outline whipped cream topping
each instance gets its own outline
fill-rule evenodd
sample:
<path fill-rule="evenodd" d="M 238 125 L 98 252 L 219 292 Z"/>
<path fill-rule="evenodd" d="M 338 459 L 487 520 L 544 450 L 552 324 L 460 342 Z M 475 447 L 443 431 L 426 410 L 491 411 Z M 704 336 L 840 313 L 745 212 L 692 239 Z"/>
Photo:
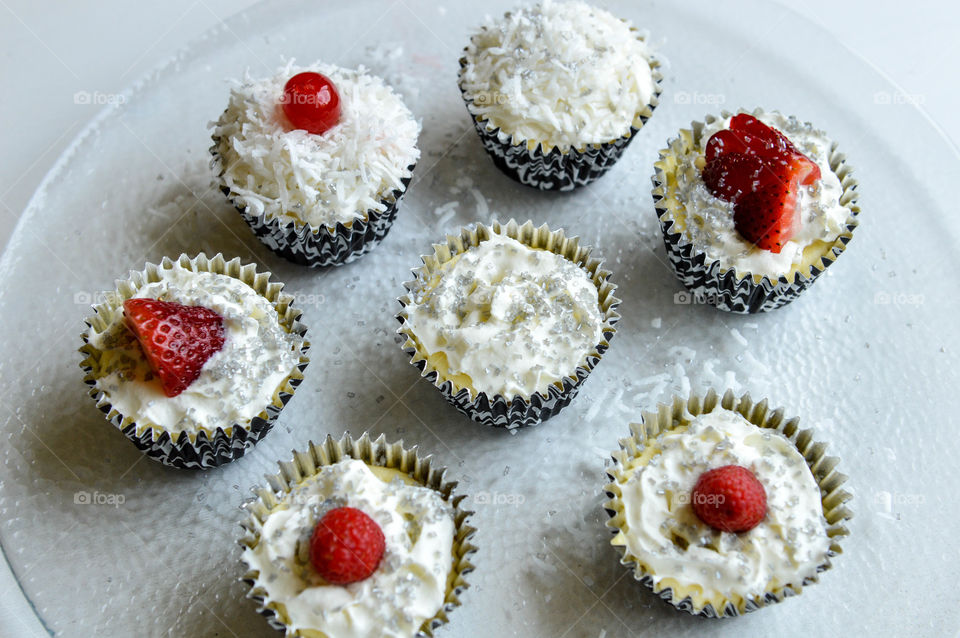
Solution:
<path fill-rule="evenodd" d="M 628 471 L 629 477 L 622 487 L 622 500 L 626 519 L 625 538 L 628 551 L 647 565 L 656 584 L 669 578 L 683 586 L 700 587 L 707 598 L 754 597 L 783 584 L 799 584 L 827 560 L 829 545 L 819 488 L 802 455 L 790 441 L 774 430 L 757 428 L 737 413 L 719 408 L 712 412 L 695 418 L 688 426 L 662 434 L 649 444 L 654 449 L 648 462 Z M 731 464 L 749 468 L 766 489 L 768 514 L 753 530 L 739 534 L 719 532 L 698 519 L 689 500 L 698 477 L 710 469 Z"/>
<path fill-rule="evenodd" d="M 273 77 L 255 80 L 248 75 L 232 89 L 226 112 L 213 125 L 213 134 L 224 169 L 223 180 L 237 201 L 255 215 L 267 214 L 284 222 L 334 227 L 338 222 L 347 225 L 356 219 L 366 219 L 368 211 L 383 212 L 387 207 L 382 201 L 396 189 L 403 190 L 402 180 L 412 175 L 409 168 L 420 157 L 416 145 L 420 127 L 399 96 L 379 78 L 368 74 L 362 66 L 355 71 L 320 63 L 305 67 L 294 66 L 291 61 Z M 319 135 L 293 128 L 279 104 L 288 79 L 304 70 L 320 73 L 332 79 L 341 99 L 341 117 L 337 125 Z"/>
<path fill-rule="evenodd" d="M 264 520 L 258 543 L 244 550 L 243 559 L 251 569 L 260 572 L 255 584 L 266 591 L 265 604 L 281 611 L 290 636 L 295 630 L 316 630 L 323 635 L 340 638 L 411 637 L 441 609 L 446 595 L 448 575 L 452 568 L 452 552 L 455 527 L 452 507 L 434 490 L 396 478 L 388 482 L 377 477 L 366 464 L 358 460 L 344 460 L 334 465 L 322 467 L 317 475 L 298 485 Z M 385 553 L 376 571 L 368 579 L 347 585 L 328 584 L 311 566 L 309 556 L 310 539 L 317 524 L 328 510 L 345 506 L 361 509 L 379 524 L 385 536 Z"/>
<path fill-rule="evenodd" d="M 629 24 L 606 11 L 582 2 L 545 2 L 514 11 L 498 20 L 489 20 L 472 38 L 466 52 L 467 66 L 462 70 L 461 81 L 470 112 L 487 120 L 489 129 L 499 127 L 515 144 L 523 141 L 540 142 L 545 153 L 555 146 L 565 153 L 569 148 L 610 142 L 628 133 L 639 113 L 649 103 L 654 91 L 654 83 L 646 46 Z"/>
<path fill-rule="evenodd" d="M 830 168 L 829 157 L 832 142 L 823 132 L 813 128 L 809 123 L 801 123 L 794 117 L 786 117 L 779 113 L 773 112 L 756 115 L 762 122 L 781 131 L 797 148 L 820 167 L 821 179 L 808 186 L 799 186 L 798 205 L 800 212 L 800 224 L 794 236 L 785 243 L 779 254 L 756 247 L 741 236 L 734 227 L 734 205 L 714 196 L 705 185 L 696 162 L 705 152 L 708 140 L 717 131 L 729 128 L 730 118 L 720 118 L 704 127 L 699 144 L 693 151 L 679 158 L 677 173 L 677 197 L 686 207 L 686 238 L 713 260 L 719 260 L 723 266 L 736 268 L 738 272 L 746 272 L 777 277 L 805 265 L 804 250 L 816 242 L 833 243 L 844 229 L 851 212 L 838 201 L 844 190 L 838 178 Z"/>
<path fill-rule="evenodd" d="M 504 235 L 495 234 L 445 263 L 435 281 L 421 282 L 422 288 L 412 293 L 412 303 L 406 309 L 409 331 L 419 343 L 421 353 L 434 361 L 442 357 L 447 367 L 443 377 L 453 379 L 457 385 L 490 395 L 528 397 L 535 392 L 546 392 L 550 384 L 574 373 L 601 341 L 603 321 L 597 289 L 586 271 L 564 257 L 545 250 L 535 249 Z"/>
<path fill-rule="evenodd" d="M 225 275 L 192 271 L 176 265 L 169 269 L 159 269 L 161 280 L 143 286 L 134 297 L 159 299 L 191 306 L 203 306 L 216 312 L 223 318 L 225 341 L 223 347 L 206 361 L 198 378 L 177 397 L 167 397 L 133 334 L 126 325 L 121 310 L 102 333 L 91 332 L 89 342 L 102 352 L 99 378 L 95 382 L 113 406 L 126 417 L 132 417 L 140 426 L 153 425 L 163 428 L 173 436 L 180 432 L 195 434 L 204 429 L 210 435 L 218 428 L 226 429 L 235 424 L 245 425 L 272 402 L 274 395 L 299 361 L 302 337 L 285 331 L 272 304 L 243 281 Z"/>

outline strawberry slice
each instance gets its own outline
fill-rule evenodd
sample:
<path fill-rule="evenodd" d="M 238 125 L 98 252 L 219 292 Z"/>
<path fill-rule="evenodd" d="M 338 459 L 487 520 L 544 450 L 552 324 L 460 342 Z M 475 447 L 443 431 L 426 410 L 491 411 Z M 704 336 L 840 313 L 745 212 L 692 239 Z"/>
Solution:
<path fill-rule="evenodd" d="M 747 141 L 741 133 L 728 129 L 722 129 L 713 134 L 708 141 L 705 154 L 706 160 L 708 164 L 724 155 L 731 154 L 757 154 L 748 147 Z"/>
<path fill-rule="evenodd" d="M 702 177 L 705 185 L 714 196 L 734 204 L 734 224 L 740 235 L 760 248 L 779 254 L 784 244 L 793 236 L 800 224 L 800 216 L 797 201 L 799 187 L 811 185 L 822 176 L 819 166 L 795 147 L 785 135 L 749 114 L 741 113 L 732 117 L 728 128 L 714 133 L 707 142 Z"/>
<path fill-rule="evenodd" d="M 735 202 L 744 194 L 752 192 L 764 169 L 764 162 L 758 156 L 739 153 L 729 153 L 719 156 L 707 163 L 702 173 L 702 178 L 705 184 L 712 194 L 726 201 Z"/>
<path fill-rule="evenodd" d="M 769 163 L 787 162 L 800 176 L 801 185 L 809 185 L 822 177 L 819 166 L 796 148 L 789 139 L 778 130 L 765 124 L 753 116 L 745 113 L 740 113 L 731 118 L 729 128 L 718 131 L 708 141 L 705 155 L 707 167 L 718 158 L 731 153 L 755 156 Z M 720 194 L 714 192 L 715 196 L 723 198 Z"/>
<path fill-rule="evenodd" d="M 797 204 L 797 196 L 799 185 L 797 175 L 788 164 L 782 164 L 772 170 L 762 171 L 758 187 L 740 197 L 734 206 L 734 225 L 739 234 L 759 248 L 779 254 L 785 244 L 794 234 L 800 223 L 800 216 Z"/>
<path fill-rule="evenodd" d="M 123 305 L 126 323 L 137 339 L 152 369 L 159 379 L 167 397 L 176 397 L 199 377 L 202 367 L 210 357 L 221 349 L 225 340 L 222 316 L 212 310 L 201 306 L 188 306 L 173 302 L 144 298 L 133 298 L 125 301 Z"/>
<path fill-rule="evenodd" d="M 807 186 L 811 185 L 822 177 L 821 171 L 818 165 L 802 154 L 798 152 L 783 160 L 788 164 L 790 172 L 795 176 L 800 185 Z"/>
<path fill-rule="evenodd" d="M 778 130 L 765 124 L 753 116 L 745 113 L 740 113 L 731 118 L 729 130 L 745 138 L 747 146 L 753 149 L 756 153 L 770 157 L 800 153 L 789 139 Z"/>

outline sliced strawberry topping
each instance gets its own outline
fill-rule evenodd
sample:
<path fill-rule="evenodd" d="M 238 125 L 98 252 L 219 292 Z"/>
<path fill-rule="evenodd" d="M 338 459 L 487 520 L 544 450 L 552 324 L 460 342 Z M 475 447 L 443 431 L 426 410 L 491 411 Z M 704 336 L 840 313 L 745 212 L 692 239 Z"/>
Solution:
<path fill-rule="evenodd" d="M 753 116 L 745 113 L 741 113 L 731 117 L 730 130 L 744 138 L 746 145 L 757 153 L 769 156 L 798 153 L 793 144 L 778 130 L 765 124 Z"/>
<path fill-rule="evenodd" d="M 713 161 L 722 156 L 730 153 L 745 154 L 750 151 L 743 135 L 730 129 L 722 129 L 711 136 L 708 141 L 706 151 L 706 160 L 708 164 Z"/>
<path fill-rule="evenodd" d="M 222 316 L 212 310 L 199 306 L 187 306 L 178 303 L 145 298 L 135 298 L 124 301 L 124 315 L 128 326 L 137 338 L 152 369 L 159 379 L 167 397 L 176 397 L 199 377 L 202 367 L 211 356 L 222 348 L 225 339 Z"/>
<path fill-rule="evenodd" d="M 752 115 L 741 113 L 732 117 L 729 128 L 717 132 L 708 139 L 705 155 L 706 162 L 702 175 L 705 185 L 714 196 L 735 204 L 734 215 L 735 227 L 744 238 L 761 248 L 778 253 L 799 227 L 799 212 L 797 208 L 797 195 L 799 186 L 811 185 L 822 176 L 819 166 L 795 147 L 780 131 L 763 123 Z"/>
<path fill-rule="evenodd" d="M 797 206 L 797 180 L 791 175 L 789 166 L 783 165 L 775 168 L 763 168 L 759 186 L 752 191 L 744 194 L 737 200 L 734 209 L 734 225 L 740 235 L 760 248 L 779 254 L 785 244 L 794 234 L 799 225 L 799 210 Z"/>
<path fill-rule="evenodd" d="M 707 187 L 715 196 L 730 202 L 736 202 L 741 195 L 752 192 L 764 169 L 764 163 L 759 157 L 740 153 L 730 153 L 720 156 L 707 164 L 702 173 L 702 177 Z"/>
<path fill-rule="evenodd" d="M 810 160 L 804 155 L 798 153 L 786 160 L 791 172 L 796 178 L 800 185 L 809 186 L 822 177 L 821 171 L 818 165 Z"/>

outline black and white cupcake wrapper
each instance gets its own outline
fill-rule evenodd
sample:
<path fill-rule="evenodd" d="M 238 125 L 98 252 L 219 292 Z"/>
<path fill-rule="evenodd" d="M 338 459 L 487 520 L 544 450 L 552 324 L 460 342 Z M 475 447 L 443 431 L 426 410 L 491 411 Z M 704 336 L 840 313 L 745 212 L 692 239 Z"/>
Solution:
<path fill-rule="evenodd" d="M 306 328 L 299 320 L 302 312 L 292 307 L 293 297 L 282 292 L 283 284 L 270 281 L 270 273 L 258 273 L 254 264 L 241 264 L 239 257 L 227 261 L 220 253 L 210 258 L 202 253 L 195 257 L 181 256 L 175 260 L 164 258 L 160 264 L 147 264 L 143 271 L 131 273 L 127 280 L 118 281 L 115 294 L 109 295 L 107 301 L 94 307 L 94 315 L 86 320 L 87 328 L 82 336 L 84 344 L 79 350 L 85 357 L 80 364 L 84 372 L 84 380 L 98 409 L 146 455 L 166 465 L 186 469 L 206 469 L 219 466 L 241 457 L 270 431 L 276 419 L 302 381 L 309 360 L 307 353 L 310 343 L 305 340 Z M 207 272 L 226 275 L 244 282 L 272 304 L 284 329 L 301 337 L 298 362 L 274 394 L 273 401 L 248 422 L 210 431 L 202 429 L 196 433 L 181 432 L 171 433 L 161 425 L 138 420 L 137 414 L 123 414 L 112 405 L 109 396 L 98 387 L 97 381 L 101 358 L 104 353 L 89 343 L 92 332 L 102 332 L 121 314 L 123 301 L 134 296 L 143 285 L 160 280 L 159 271 L 170 269 L 176 265 L 195 272 Z"/>
<path fill-rule="evenodd" d="M 640 423 L 630 424 L 630 436 L 619 440 L 620 449 L 612 454 L 615 464 L 606 470 L 610 482 L 603 488 L 607 498 L 604 507 L 610 517 L 606 524 L 614 535 L 611 544 L 619 548 L 622 554 L 620 562 L 631 570 L 635 578 L 661 598 L 680 610 L 695 615 L 717 618 L 736 616 L 753 611 L 801 593 L 803 587 L 819 582 L 819 575 L 832 567 L 831 558 L 843 553 L 839 541 L 850 533 L 845 524 L 853 515 L 846 505 L 853 496 L 842 488 L 848 477 L 836 471 L 839 459 L 825 455 L 826 444 L 815 441 L 812 430 L 800 430 L 799 418 L 785 418 L 783 408 L 770 409 L 766 399 L 755 403 L 747 393 L 737 398 L 730 389 L 721 396 L 710 389 L 706 394 L 674 398 L 671 404 L 659 404 L 656 412 L 643 412 Z M 622 537 L 626 523 L 621 486 L 629 477 L 627 465 L 642 454 L 647 446 L 660 435 L 690 422 L 697 416 L 711 412 L 719 406 L 738 413 L 758 427 L 777 431 L 794 444 L 804 458 L 820 489 L 823 513 L 827 523 L 826 532 L 830 540 L 828 556 L 815 575 L 797 582 L 786 583 L 753 598 L 739 598 L 704 603 L 699 594 L 700 588 L 696 586 L 671 588 L 655 584 L 652 571 L 641 556 L 632 555 Z"/>
<path fill-rule="evenodd" d="M 601 359 L 615 333 L 620 316 L 617 311 L 621 300 L 614 296 L 616 287 L 610 280 L 611 272 L 602 268 L 602 259 L 592 253 L 592 248 L 580 245 L 578 237 L 566 237 L 563 230 L 552 231 L 545 225 L 536 228 L 530 220 L 522 225 L 512 220 L 505 224 L 494 222 L 489 226 L 481 223 L 462 229 L 458 235 L 447 237 L 447 243 L 434 245 L 434 254 L 422 256 L 423 266 L 413 270 L 415 280 L 403 284 L 408 293 L 397 299 L 403 308 L 397 317 L 401 325 L 397 332 L 405 339 L 402 347 L 423 378 L 435 386 L 449 402 L 465 415 L 484 425 L 510 429 L 538 424 L 557 414 L 573 400 L 587 377 Z M 442 265 L 461 253 L 489 238 L 493 234 L 505 235 L 531 247 L 548 250 L 577 264 L 586 271 L 598 289 L 599 305 L 604 318 L 601 340 L 576 369 L 559 381 L 553 382 L 545 392 L 534 392 L 531 397 L 494 395 L 459 387 L 440 373 L 429 361 L 425 353 L 421 351 L 407 321 L 406 307 L 412 303 L 412 295 L 439 272 Z"/>
<path fill-rule="evenodd" d="M 258 215 L 252 212 L 243 198 L 234 193 L 224 179 L 225 168 L 219 150 L 221 142 L 220 137 L 214 136 L 210 152 L 212 156 L 211 166 L 217 177 L 220 189 L 234 206 L 261 242 L 277 254 L 294 263 L 311 267 L 337 266 L 352 262 L 376 247 L 387 235 L 397 215 L 401 200 L 411 180 L 415 164 L 407 167 L 408 176 L 402 179 L 402 188 L 396 189 L 381 200 L 385 211 L 368 210 L 362 219 L 358 218 L 346 224 L 339 222 L 332 228 L 325 225 L 318 227 L 302 223 L 282 220 L 265 212 Z"/>
<path fill-rule="evenodd" d="M 544 154 L 540 140 L 519 140 L 473 112 L 479 102 L 467 96 L 462 80 L 463 72 L 468 64 L 466 55 L 459 60 L 460 70 L 458 77 L 461 93 L 468 111 L 483 145 L 497 167 L 509 177 L 522 184 L 541 190 L 569 191 L 593 182 L 609 170 L 619 159 L 626 148 L 653 114 L 662 92 L 660 62 L 650 55 L 649 62 L 654 82 L 654 91 L 649 103 L 636 113 L 629 132 L 614 140 L 599 144 L 588 144 L 583 149 L 573 148 L 563 151 L 554 146 Z M 644 36 L 638 35 L 638 39 L 645 40 Z"/>
<path fill-rule="evenodd" d="M 383 435 L 372 441 L 366 432 L 357 440 L 346 433 L 337 441 L 329 435 L 320 446 L 311 442 L 304 452 L 293 451 L 293 460 L 278 463 L 281 472 L 266 477 L 267 485 L 254 488 L 255 497 L 242 505 L 246 518 L 240 523 L 245 532 L 239 543 L 245 548 L 253 547 L 259 542 L 264 520 L 300 482 L 319 473 L 321 467 L 332 465 L 345 459 L 357 459 L 368 465 L 393 469 L 407 474 L 420 484 L 436 491 L 453 507 L 455 525 L 452 569 L 447 581 L 447 593 L 442 608 L 420 628 L 417 638 L 431 638 L 438 627 L 448 622 L 448 614 L 461 605 L 460 598 L 469 587 L 466 578 L 475 568 L 469 560 L 478 548 L 471 542 L 476 530 L 466 522 L 473 513 L 462 508 L 465 495 L 454 493 L 458 483 L 445 480 L 446 468 L 435 466 L 430 456 L 420 457 L 418 447 L 404 448 L 402 441 L 389 444 Z M 255 601 L 260 614 L 266 617 L 270 625 L 292 638 L 303 635 L 290 627 L 276 606 L 267 601 L 267 592 L 259 580 L 259 572 L 244 562 L 246 572 L 241 580 L 250 587 L 247 597 Z"/>
<path fill-rule="evenodd" d="M 811 286 L 827 267 L 834 263 L 847 246 L 858 223 L 857 182 L 852 176 L 852 170 L 835 142 L 830 148 L 829 167 L 837 175 L 843 188 L 839 203 L 850 211 L 844 230 L 814 263 L 807 270 L 794 268 L 788 275 L 781 275 L 777 278 L 735 269 L 709 257 L 685 236 L 682 229 L 688 212 L 676 193 L 676 174 L 682 157 L 698 148 L 705 122 L 693 122 L 690 130 L 682 130 L 677 138 L 670 140 L 667 148 L 661 151 L 653 178 L 653 197 L 670 265 L 676 276 L 697 300 L 713 305 L 719 309 L 740 314 L 770 311 L 790 303 Z M 707 116 L 706 125 L 718 118 Z M 721 118 L 731 117 L 732 113 L 723 112 Z M 764 111 L 757 109 L 751 113 L 758 116 Z"/>

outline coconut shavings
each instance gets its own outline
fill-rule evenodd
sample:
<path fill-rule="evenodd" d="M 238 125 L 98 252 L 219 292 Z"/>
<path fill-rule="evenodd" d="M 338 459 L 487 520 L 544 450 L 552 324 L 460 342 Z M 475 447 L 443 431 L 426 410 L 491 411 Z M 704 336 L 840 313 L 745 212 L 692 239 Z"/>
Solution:
<path fill-rule="evenodd" d="M 488 22 L 471 40 L 466 52 L 467 66 L 462 70 L 461 82 L 471 113 L 487 120 L 490 128 L 498 128 L 513 137 L 514 144 L 524 141 L 539 142 L 546 153 L 554 146 L 565 152 L 571 147 L 581 148 L 588 144 L 607 143 L 628 133 L 638 114 L 649 102 L 655 88 L 646 45 L 628 23 L 605 11 L 581 2 L 546 2 L 510 13 L 500 20 Z"/>
<path fill-rule="evenodd" d="M 439 279 L 421 282 L 422 288 L 413 292 L 413 302 L 407 306 L 407 321 L 425 356 L 444 359 L 447 367 L 447 375 L 475 391 L 493 395 L 530 397 L 534 392 L 546 392 L 551 384 L 574 373 L 602 339 L 603 318 L 599 304 L 597 287 L 584 269 L 560 255 L 545 250 L 533 249 L 510 237 L 495 234 L 442 265 Z"/>
<path fill-rule="evenodd" d="M 247 206 L 250 212 L 299 224 L 334 227 L 338 222 L 348 226 L 355 219 L 366 219 L 368 211 L 382 212 L 387 209 L 383 201 L 396 189 L 403 190 L 402 180 L 410 176 L 410 167 L 420 158 L 416 143 L 421 128 L 400 98 L 380 78 L 368 74 L 361 65 L 356 71 L 319 63 L 306 67 L 295 67 L 291 61 L 274 76 L 266 79 L 253 79 L 248 75 L 232 89 L 227 110 L 213 126 L 213 134 L 224 169 L 223 180 L 237 203 Z M 293 128 L 280 107 L 284 86 L 290 77 L 304 71 L 319 72 L 332 80 L 341 98 L 341 118 L 337 125 L 320 135 Z"/>

